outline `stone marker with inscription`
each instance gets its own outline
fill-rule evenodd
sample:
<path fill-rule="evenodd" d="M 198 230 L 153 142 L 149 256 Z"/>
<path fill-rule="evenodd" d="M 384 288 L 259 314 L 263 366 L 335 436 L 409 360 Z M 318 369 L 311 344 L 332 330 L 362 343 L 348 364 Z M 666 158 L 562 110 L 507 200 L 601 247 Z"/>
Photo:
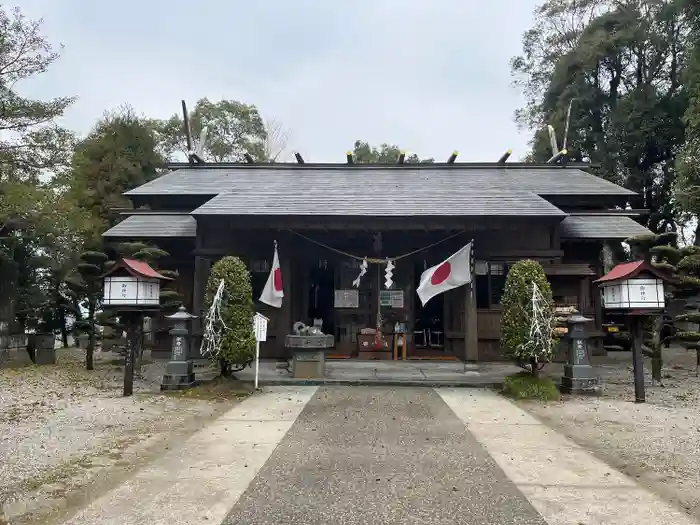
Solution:
<path fill-rule="evenodd" d="M 586 324 L 593 321 L 574 311 L 567 320 L 569 328 L 568 333 L 569 340 L 568 361 L 564 366 L 564 374 L 561 381 L 561 390 L 566 393 L 599 395 L 600 391 L 599 382 L 590 363 L 590 350 L 587 345 L 589 336 L 586 332 Z"/>

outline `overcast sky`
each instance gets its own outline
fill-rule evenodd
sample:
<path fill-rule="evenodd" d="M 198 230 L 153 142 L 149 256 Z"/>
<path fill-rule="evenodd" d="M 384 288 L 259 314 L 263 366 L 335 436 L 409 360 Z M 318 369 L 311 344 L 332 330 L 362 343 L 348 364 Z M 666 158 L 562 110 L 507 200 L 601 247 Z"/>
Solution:
<path fill-rule="evenodd" d="M 473 0 L 356 0 L 352 2 L 321 0 L 216 0 L 182 1 L 122 0 L 115 2 L 77 0 L 15 0 L 28 17 L 44 19 L 44 32 L 51 42 L 65 44 L 62 56 L 47 74 L 21 87 L 26 94 L 44 98 L 60 95 L 75 95 L 80 98 L 66 114 L 64 125 L 85 134 L 104 111 L 127 102 L 144 115 L 165 118 L 179 110 L 182 98 L 192 107 L 200 97 L 235 99 L 256 105 L 264 117 L 275 119 L 291 130 L 291 149 L 300 151 L 308 161 L 341 161 L 355 139 L 397 144 L 411 153 L 443 160 L 456 148 L 462 161 L 495 161 L 509 146 L 517 159 L 526 153 L 529 134 L 517 131 L 512 112 L 524 103 L 520 92 L 512 86 L 508 60 L 520 51 L 521 34 L 530 26 L 537 0 L 498 0 L 493 3 Z"/>

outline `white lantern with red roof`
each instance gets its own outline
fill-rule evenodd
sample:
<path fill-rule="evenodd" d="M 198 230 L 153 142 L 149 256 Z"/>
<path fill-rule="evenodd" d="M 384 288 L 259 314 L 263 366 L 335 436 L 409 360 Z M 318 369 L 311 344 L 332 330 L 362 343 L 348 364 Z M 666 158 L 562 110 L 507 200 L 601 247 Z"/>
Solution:
<path fill-rule="evenodd" d="M 624 311 L 630 314 L 644 314 L 665 309 L 664 284 L 666 277 L 663 272 L 646 261 L 642 260 L 618 264 L 607 274 L 594 282 L 600 286 L 603 308 L 610 310 Z"/>
<path fill-rule="evenodd" d="M 104 283 L 102 304 L 106 307 L 137 308 L 158 308 L 160 301 L 160 282 L 166 280 L 171 280 L 155 270 L 146 262 L 125 258 L 116 263 L 103 277 Z"/>

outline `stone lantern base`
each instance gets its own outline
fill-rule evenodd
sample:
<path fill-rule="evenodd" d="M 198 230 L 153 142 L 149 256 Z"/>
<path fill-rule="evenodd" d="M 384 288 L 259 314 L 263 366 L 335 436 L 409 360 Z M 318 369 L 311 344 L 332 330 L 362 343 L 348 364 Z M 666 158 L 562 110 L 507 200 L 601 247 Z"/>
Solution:
<path fill-rule="evenodd" d="M 166 366 L 166 371 L 163 377 L 161 385 L 161 391 L 168 390 L 180 390 L 190 388 L 196 385 L 193 362 L 190 360 L 186 361 L 169 361 Z"/>
<path fill-rule="evenodd" d="M 570 365 L 568 364 L 564 366 L 564 375 L 561 380 L 560 389 L 563 393 L 569 394 L 586 395 L 592 395 L 597 396 L 602 394 L 602 389 L 600 386 L 598 377 L 592 377 L 592 366 Z"/>

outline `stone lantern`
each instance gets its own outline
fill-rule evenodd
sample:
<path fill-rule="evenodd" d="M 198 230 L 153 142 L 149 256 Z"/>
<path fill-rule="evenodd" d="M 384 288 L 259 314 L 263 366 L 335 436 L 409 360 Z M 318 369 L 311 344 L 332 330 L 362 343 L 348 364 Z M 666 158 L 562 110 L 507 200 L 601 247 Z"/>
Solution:
<path fill-rule="evenodd" d="M 165 317 L 174 323 L 173 328 L 168 332 L 172 337 L 172 347 L 171 358 L 166 366 L 166 370 L 161 383 L 161 390 L 177 390 L 189 388 L 195 385 L 194 365 L 187 349 L 187 341 L 189 336 L 188 323 L 198 317 L 187 312 L 184 306 L 180 306 L 177 312 Z"/>
<path fill-rule="evenodd" d="M 594 320 L 585 317 L 575 310 L 567 319 L 569 343 L 568 354 L 568 360 L 564 367 L 564 373 L 561 384 L 561 390 L 566 393 L 581 394 L 599 394 L 598 378 L 594 375 L 590 360 L 591 353 L 588 344 L 589 336 L 586 332 L 586 325 Z"/>

